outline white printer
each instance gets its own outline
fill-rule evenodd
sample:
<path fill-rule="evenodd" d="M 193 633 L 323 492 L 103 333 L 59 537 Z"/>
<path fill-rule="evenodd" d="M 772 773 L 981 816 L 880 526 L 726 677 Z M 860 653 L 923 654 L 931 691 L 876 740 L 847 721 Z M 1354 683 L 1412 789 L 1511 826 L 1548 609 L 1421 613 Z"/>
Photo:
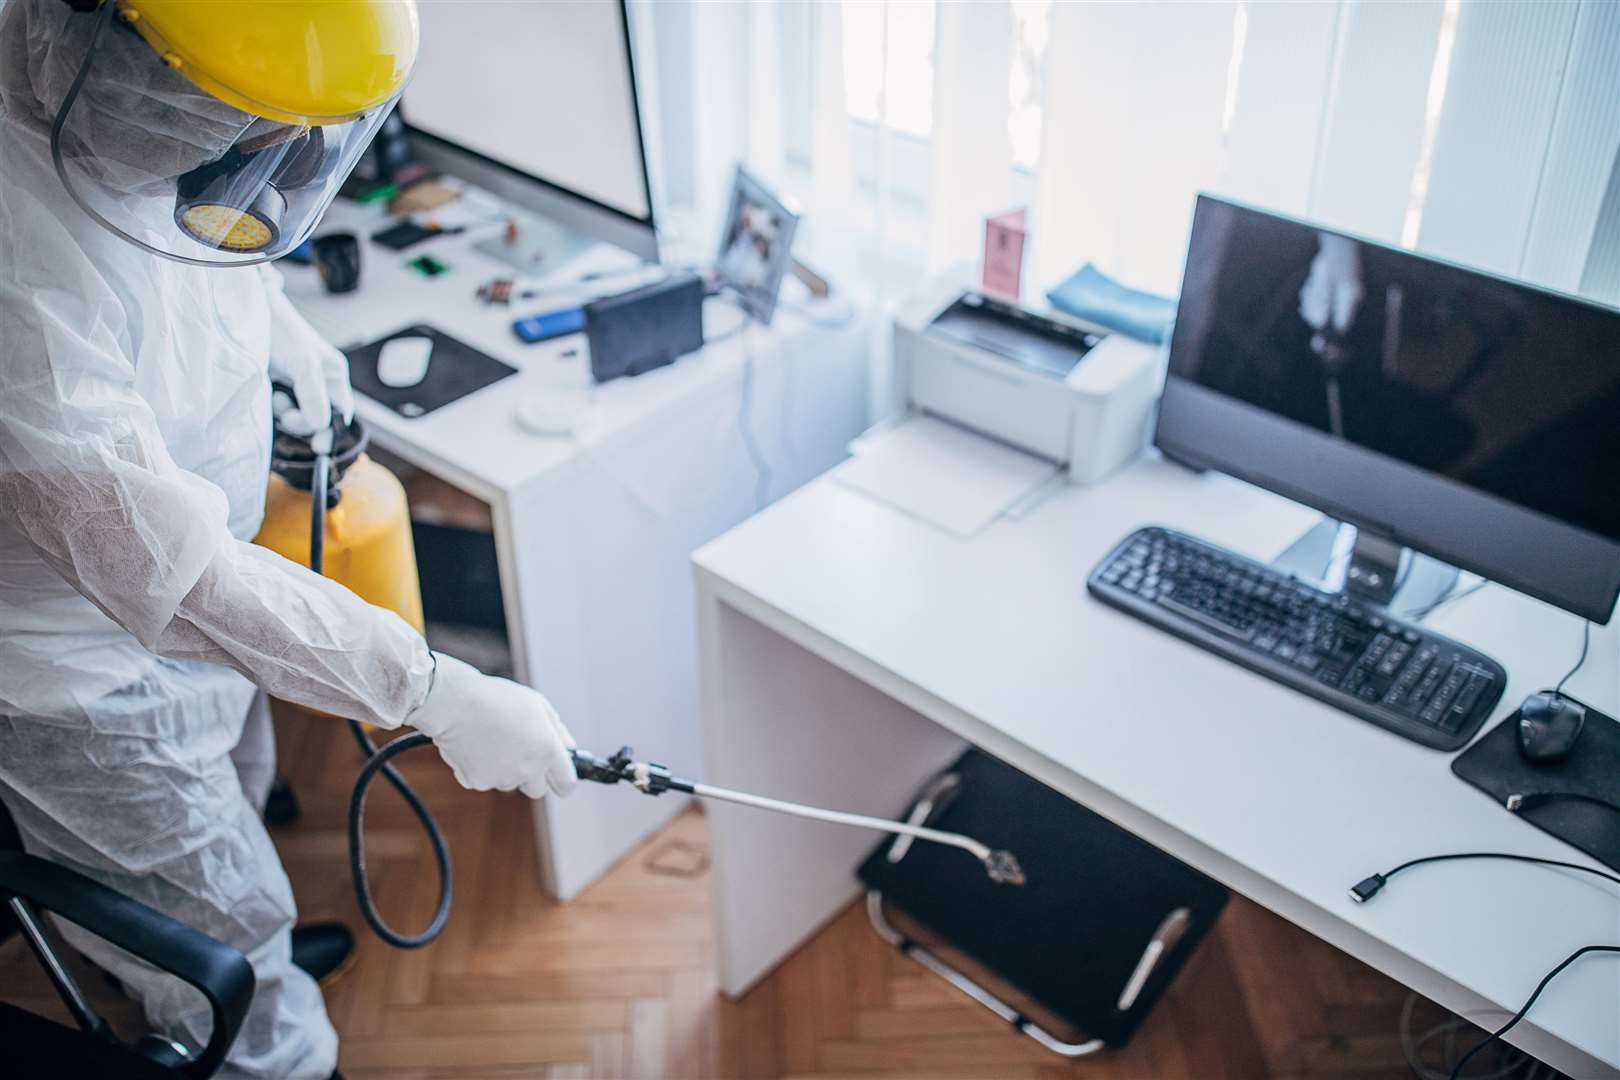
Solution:
<path fill-rule="evenodd" d="M 897 389 L 908 411 L 930 414 L 1060 465 L 1074 483 L 1095 483 L 1136 456 L 1147 444 L 1165 373 L 1166 350 L 1058 314 L 1042 315 L 967 287 L 968 274 L 958 271 L 940 276 L 913 297 L 893 316 L 893 347 Z"/>

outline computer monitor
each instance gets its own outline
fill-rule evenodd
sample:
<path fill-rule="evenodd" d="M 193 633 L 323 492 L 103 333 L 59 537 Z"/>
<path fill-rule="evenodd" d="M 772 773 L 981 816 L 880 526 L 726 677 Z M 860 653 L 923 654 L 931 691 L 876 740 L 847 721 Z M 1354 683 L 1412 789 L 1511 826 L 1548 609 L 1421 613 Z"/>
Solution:
<path fill-rule="evenodd" d="M 539 4 L 473 0 L 419 5 L 421 43 L 417 63 L 400 108 L 420 159 L 465 178 L 546 219 L 653 260 L 658 254 L 626 12 L 622 0 L 551 0 Z"/>
<path fill-rule="evenodd" d="M 1345 585 L 1384 603 L 1414 563 L 1404 547 L 1473 572 L 1599 623 L 1608 622 L 1620 591 L 1620 311 L 1203 195 L 1197 203 L 1155 442 L 1169 458 L 1233 475 L 1306 504 L 1358 529 L 1357 555 L 1368 561 Z"/>

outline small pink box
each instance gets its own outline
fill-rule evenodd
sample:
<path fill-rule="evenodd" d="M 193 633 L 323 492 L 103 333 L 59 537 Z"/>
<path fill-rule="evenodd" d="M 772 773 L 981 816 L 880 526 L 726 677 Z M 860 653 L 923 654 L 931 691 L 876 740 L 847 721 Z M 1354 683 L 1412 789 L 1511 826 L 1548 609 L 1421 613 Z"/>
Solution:
<path fill-rule="evenodd" d="M 987 218 L 982 265 L 982 288 L 987 293 L 1016 301 L 1020 293 L 1021 266 L 1026 234 L 1026 209 L 1020 208 Z"/>

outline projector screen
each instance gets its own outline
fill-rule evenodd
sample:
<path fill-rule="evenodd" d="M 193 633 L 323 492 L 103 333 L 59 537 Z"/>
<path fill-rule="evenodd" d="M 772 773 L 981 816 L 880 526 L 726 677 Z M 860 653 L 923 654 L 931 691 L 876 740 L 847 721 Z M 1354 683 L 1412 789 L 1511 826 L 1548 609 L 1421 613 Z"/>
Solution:
<path fill-rule="evenodd" d="M 425 0 L 419 5 L 421 36 L 419 59 L 403 100 L 403 115 L 411 126 L 643 222 L 650 221 L 649 197 L 623 9 L 618 0 Z"/>

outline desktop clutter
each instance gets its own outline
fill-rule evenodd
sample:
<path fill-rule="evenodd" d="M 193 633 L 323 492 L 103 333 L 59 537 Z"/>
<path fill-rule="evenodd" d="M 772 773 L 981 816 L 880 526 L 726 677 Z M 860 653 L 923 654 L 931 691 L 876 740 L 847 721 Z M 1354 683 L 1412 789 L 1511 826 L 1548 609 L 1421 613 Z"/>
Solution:
<path fill-rule="evenodd" d="M 827 281 L 793 258 L 792 247 L 800 216 L 796 209 L 739 166 L 717 252 L 709 266 L 663 266 L 622 254 L 595 268 L 588 257 L 590 245 L 557 225 L 507 205 L 478 187 L 419 165 L 407 147 L 381 140 L 372 152 L 374 167 L 348 191 L 357 204 L 385 206 L 389 217 L 368 232 L 369 242 L 390 252 L 406 252 L 441 237 L 469 234 L 470 251 L 511 268 L 508 273 L 481 281 L 470 300 L 478 306 L 531 309 L 510 323 L 512 335 L 528 346 L 583 334 L 592 381 L 598 384 L 655 370 L 705 346 L 705 303 L 713 298 L 728 302 L 735 314 L 719 333 L 723 338 L 772 321 L 784 278 L 791 272 L 817 298 L 830 292 Z M 414 324 L 347 350 L 356 390 L 408 419 L 417 419 L 518 372 L 517 368 L 431 325 Z M 351 293 L 360 286 L 362 242 L 354 231 L 322 233 L 299 250 L 295 260 L 314 264 L 328 294 Z M 568 434 L 586 403 L 578 394 L 526 398 L 518 407 L 518 423 L 538 434 Z M 423 278 L 438 278 L 452 269 L 441 251 L 413 254 L 404 264 Z"/>

